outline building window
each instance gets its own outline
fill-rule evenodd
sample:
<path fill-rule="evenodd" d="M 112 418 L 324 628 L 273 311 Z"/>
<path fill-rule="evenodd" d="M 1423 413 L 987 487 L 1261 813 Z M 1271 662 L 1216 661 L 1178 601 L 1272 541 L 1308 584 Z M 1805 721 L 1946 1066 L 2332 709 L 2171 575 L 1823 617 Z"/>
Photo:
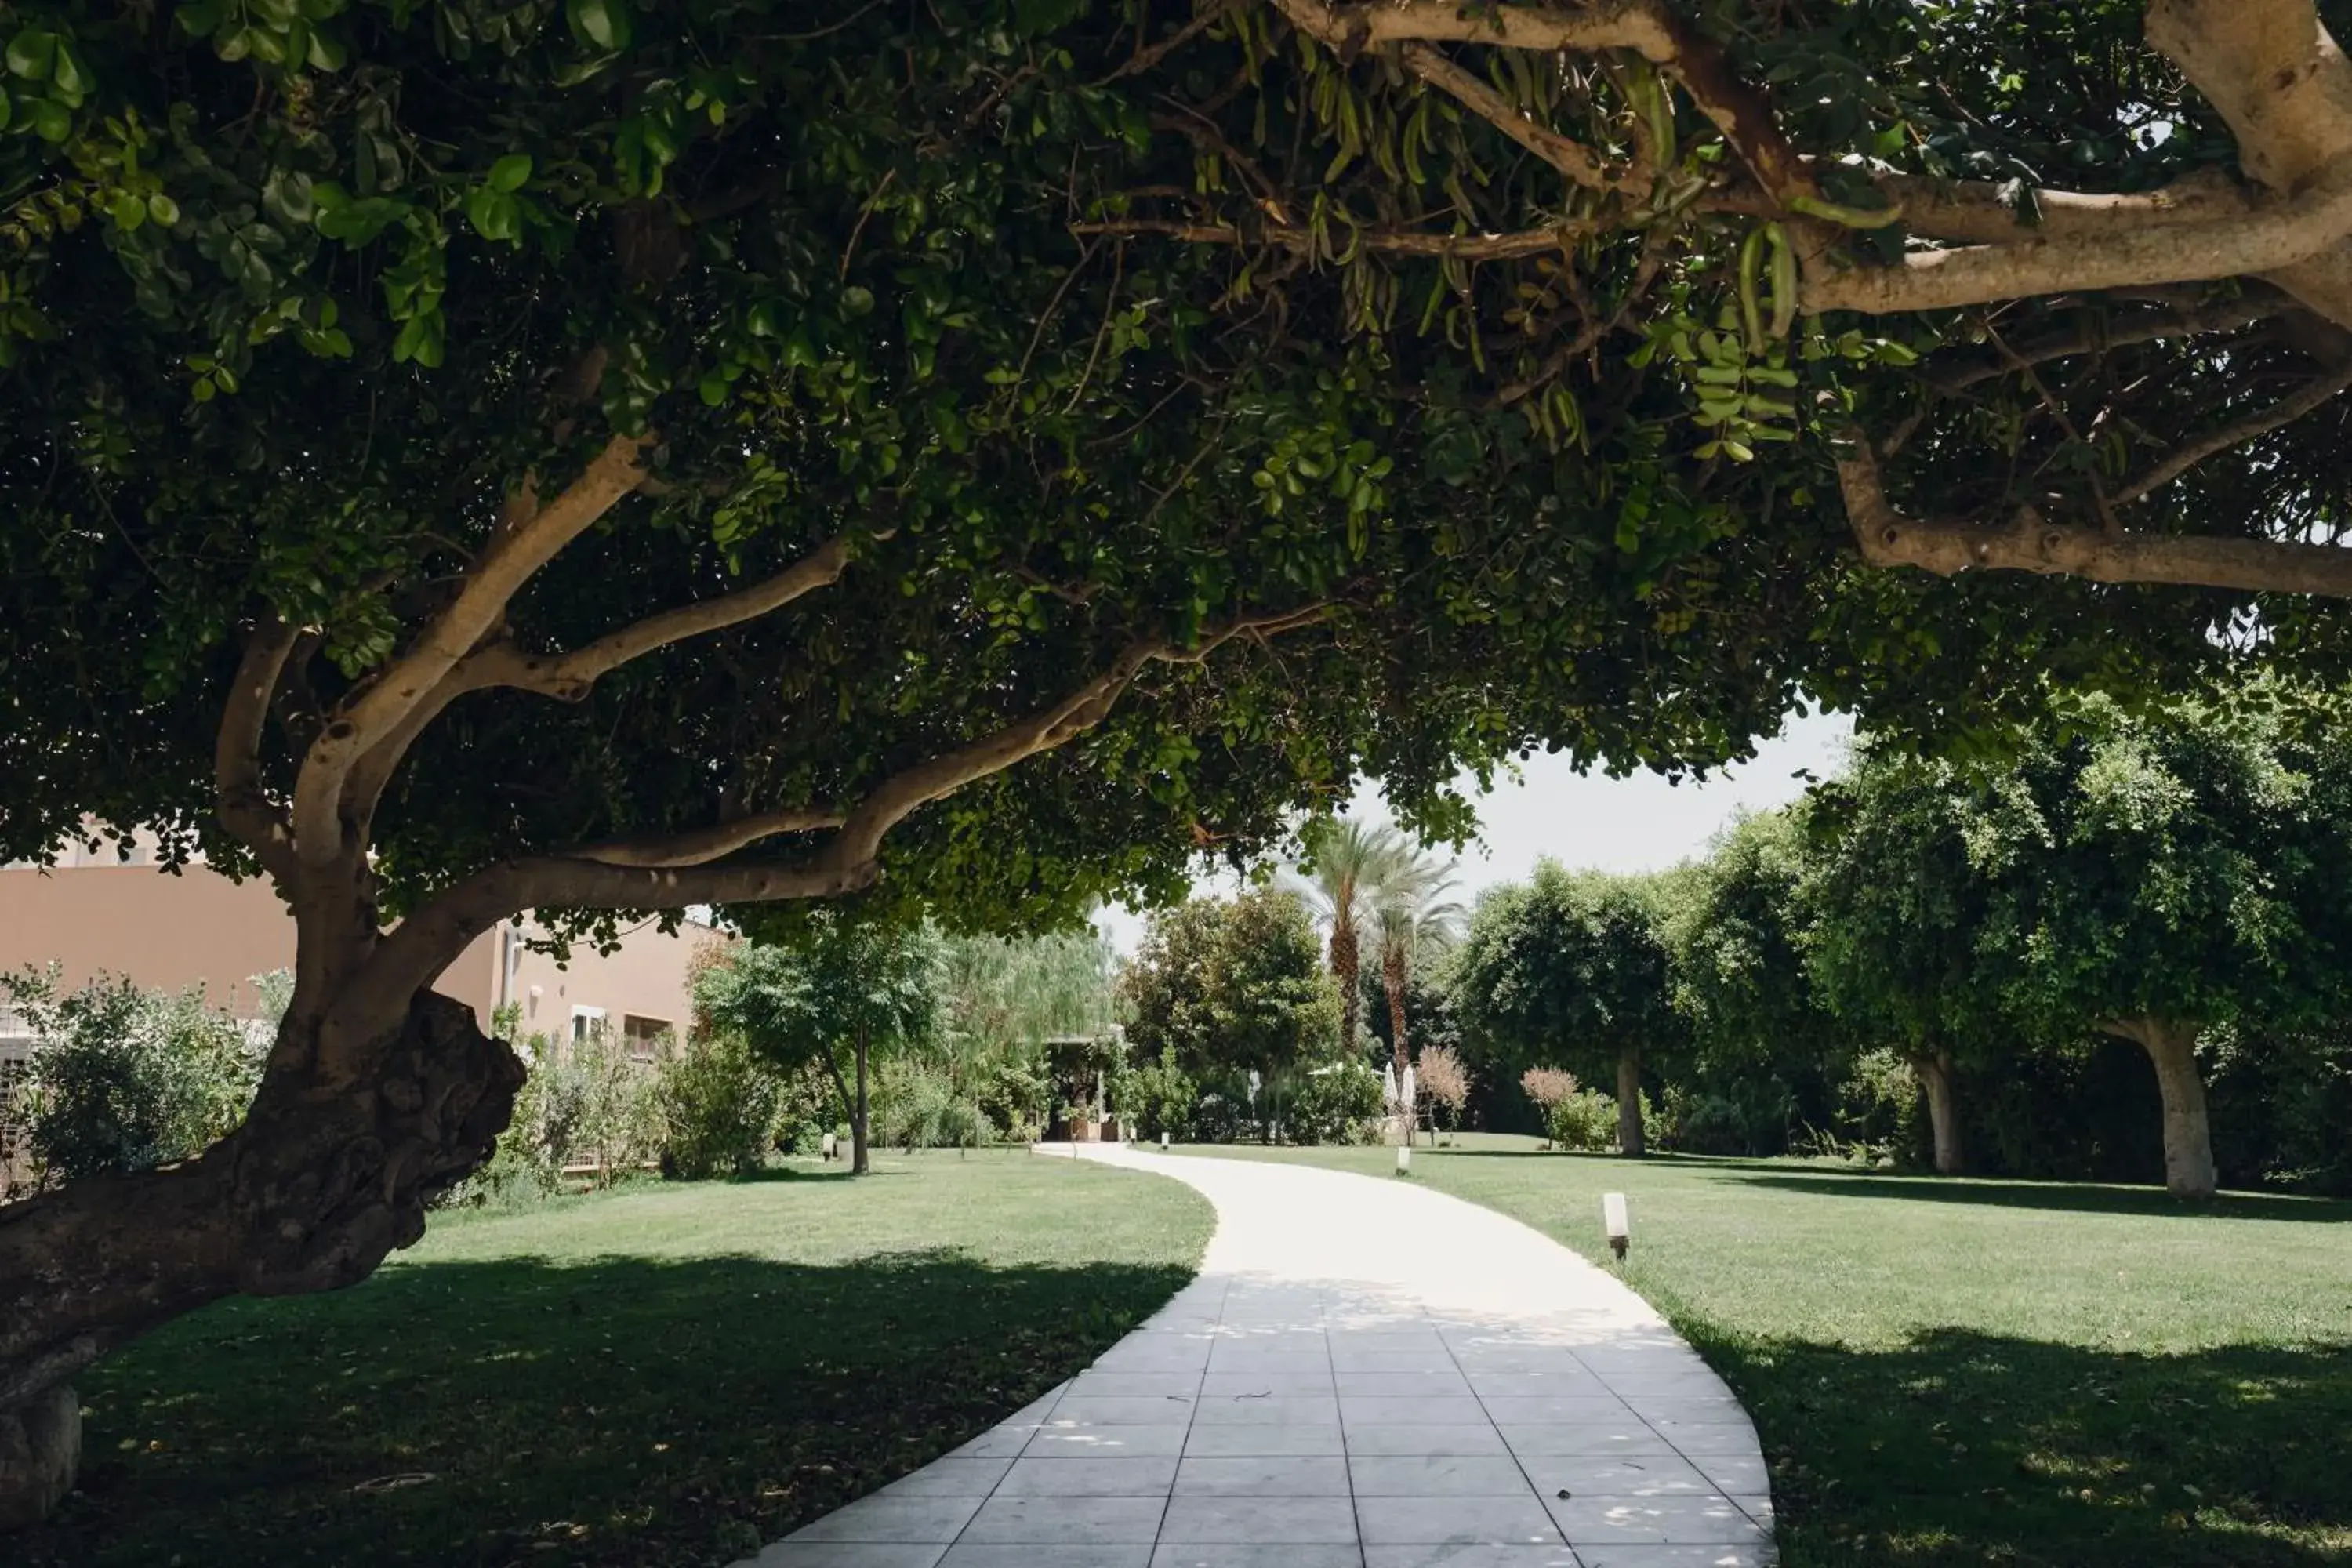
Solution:
<path fill-rule="evenodd" d="M 571 1039 L 575 1044 L 584 1043 L 604 1026 L 606 1013 L 602 1008 L 575 1005 L 572 1008 L 572 1024 Z"/>
<path fill-rule="evenodd" d="M 671 1031 L 672 1026 L 669 1020 L 633 1015 L 625 1015 L 623 1031 L 630 1057 L 637 1061 L 651 1061 L 656 1057 L 659 1038 Z"/>

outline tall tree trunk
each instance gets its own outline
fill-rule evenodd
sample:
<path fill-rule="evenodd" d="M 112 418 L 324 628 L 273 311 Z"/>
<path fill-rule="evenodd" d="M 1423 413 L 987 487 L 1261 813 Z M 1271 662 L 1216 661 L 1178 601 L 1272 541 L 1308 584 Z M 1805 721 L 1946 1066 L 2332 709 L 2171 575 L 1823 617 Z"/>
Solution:
<path fill-rule="evenodd" d="M 323 1025 L 320 1008 L 297 996 L 243 1126 L 194 1159 L 156 1171 L 87 1179 L 0 1209 L 0 1448 L 23 1453 L 18 1438 L 41 1427 L 48 1453 L 72 1439 L 53 1419 L 71 1375 L 110 1351 L 174 1318 L 229 1294 L 290 1295 L 342 1288 L 366 1278 L 390 1252 L 421 1237 L 426 1203 L 484 1163 L 509 1121 L 525 1070 L 507 1045 L 482 1034 L 467 1006 L 426 992 L 373 1026 L 347 1015 Z M 0 1519 L 30 1517 L 43 1509 L 38 1467 L 0 1459 Z"/>
<path fill-rule="evenodd" d="M 2108 1024 L 2105 1030 L 2140 1043 L 2155 1068 L 2161 1097 L 2167 1188 L 2176 1198 L 2207 1199 L 2218 1191 L 2218 1177 L 2212 1152 L 2205 1089 L 2193 1055 L 2200 1029 L 2195 1024 L 2149 1017 Z"/>
<path fill-rule="evenodd" d="M 1406 975 L 1402 955 L 1392 949 L 1384 949 L 1381 957 L 1381 979 L 1391 1030 L 1392 1068 L 1401 1097 L 1410 1063 L 1406 1011 Z M 1415 1107 L 1409 1103 L 1402 1106 L 1404 1142 L 1412 1142 L 1415 1121 Z"/>
<path fill-rule="evenodd" d="M 1641 1114 L 1641 1051 L 1639 1047 L 1630 1046 L 1621 1050 L 1617 1062 L 1617 1095 L 1620 1152 L 1626 1156 L 1642 1157 L 1646 1153 L 1645 1133 Z"/>
<path fill-rule="evenodd" d="M 1342 1012 L 1339 1043 L 1341 1059 L 1352 1059 L 1360 1022 L 1360 955 L 1352 907 L 1335 907 L 1329 947 L 1329 966 L 1339 988 Z"/>
<path fill-rule="evenodd" d="M 866 1026 L 860 1026 L 856 1039 L 856 1081 L 855 1102 L 852 1119 L 853 1158 L 852 1175 L 863 1175 L 869 1172 L 868 1138 L 868 1082 L 869 1033 Z"/>
<path fill-rule="evenodd" d="M 1965 1151 L 1957 1102 L 1957 1088 L 1949 1052 L 1939 1050 L 1914 1055 L 1907 1061 L 1927 1096 L 1932 1131 L 1934 1168 L 1940 1174 L 1958 1174 L 1966 1168 Z"/>

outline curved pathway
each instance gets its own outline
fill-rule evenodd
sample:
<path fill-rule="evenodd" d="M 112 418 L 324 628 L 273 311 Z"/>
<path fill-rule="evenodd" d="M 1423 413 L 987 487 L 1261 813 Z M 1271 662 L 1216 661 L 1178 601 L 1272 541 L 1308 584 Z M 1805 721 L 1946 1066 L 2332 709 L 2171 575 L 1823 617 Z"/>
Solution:
<path fill-rule="evenodd" d="M 1213 1202 L 1220 1220 L 1198 1279 L 1077 1377 L 951 1455 L 816 1521 L 737 1568 L 1762 1568 L 1773 1561 L 1769 1489 L 1752 1425 L 1725 1385 L 1647 1305 L 1606 1272 L 1517 1221 L 1413 1184 L 1280 1163 L 1158 1155 L 1109 1145 L 1081 1147 L 1085 1156 L 1185 1181 Z"/>

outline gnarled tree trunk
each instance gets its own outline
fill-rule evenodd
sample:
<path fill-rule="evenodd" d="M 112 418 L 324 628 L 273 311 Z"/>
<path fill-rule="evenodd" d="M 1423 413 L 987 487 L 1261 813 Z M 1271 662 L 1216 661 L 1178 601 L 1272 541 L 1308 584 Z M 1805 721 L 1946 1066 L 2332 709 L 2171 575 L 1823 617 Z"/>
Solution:
<path fill-rule="evenodd" d="M 1965 1169 L 1966 1156 L 1958 1105 L 1952 1059 L 1948 1051 L 1938 1050 L 1913 1055 L 1907 1060 L 1927 1100 L 1932 1135 L 1934 1168 L 1940 1174 L 1958 1174 Z"/>
<path fill-rule="evenodd" d="M 2145 1016 L 2104 1024 L 2105 1031 L 2138 1043 L 2148 1055 L 2157 1074 L 2162 1104 L 2163 1137 L 2168 1190 L 2176 1197 L 2200 1199 L 2212 1198 L 2219 1187 L 2212 1151 L 2205 1090 L 2193 1051 L 2200 1030 L 2196 1024 Z"/>
<path fill-rule="evenodd" d="M 1621 1050 L 1617 1061 L 1618 1142 L 1621 1153 L 1630 1157 L 1641 1157 L 1646 1154 L 1646 1143 L 1641 1111 L 1641 1075 L 1642 1053 L 1638 1047 L 1629 1046 Z"/>
<path fill-rule="evenodd" d="M 287 1020 L 245 1124 L 198 1157 L 161 1170 L 85 1180 L 0 1210 L 0 1449 L 13 1449 L 7 1435 L 27 1437 L 25 1461 L 0 1460 L 0 1521 L 37 1517 L 63 1493 L 44 1461 L 65 1443 L 52 1410 L 73 1374 L 112 1349 L 173 1318 L 229 1294 L 285 1295 L 336 1289 L 364 1279 L 392 1250 L 412 1245 L 423 1233 L 425 1203 L 485 1163 L 509 1119 L 524 1068 L 509 1047 L 481 1034 L 468 1007 L 426 992 L 368 1037 L 341 1021 L 342 1049 L 323 1049 L 317 1012 L 299 1005 Z"/>

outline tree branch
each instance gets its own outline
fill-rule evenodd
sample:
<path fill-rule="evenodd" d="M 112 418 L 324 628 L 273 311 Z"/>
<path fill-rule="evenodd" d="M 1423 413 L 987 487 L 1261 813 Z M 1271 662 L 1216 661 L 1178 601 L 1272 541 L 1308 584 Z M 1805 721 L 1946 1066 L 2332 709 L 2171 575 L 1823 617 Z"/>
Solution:
<path fill-rule="evenodd" d="M 1400 52 L 1403 65 L 1422 79 L 1449 94 L 1576 184 L 1601 191 L 1619 190 L 1628 183 L 1627 175 L 1612 172 L 1597 154 L 1571 138 L 1539 124 L 1515 109 L 1488 84 L 1424 44 L 1409 44 Z"/>
<path fill-rule="evenodd" d="M 1553 228 L 1501 234 L 1452 236 L 1394 230 L 1360 230 L 1351 237 L 1351 243 L 1383 253 L 1479 260 L 1513 258 L 1569 249 L 1593 231 L 1589 223 L 1572 223 Z M 1313 255 L 1319 247 L 1313 230 L 1291 226 L 1272 226 L 1248 232 L 1235 226 L 1150 219 L 1116 219 L 1071 225 L 1071 232 L 1079 235 L 1161 235 L 1190 243 L 1240 245 L 1263 242 Z"/>
<path fill-rule="evenodd" d="M 2196 308 L 2136 316 L 2017 342 L 2011 354 L 1991 356 L 1927 375 L 1927 384 L 1939 393 L 1950 395 L 2015 372 L 2020 363 L 2035 366 L 2054 360 L 2148 342 L 2233 331 L 2293 308 L 2286 300 L 2265 290 Z"/>
<path fill-rule="evenodd" d="M 2246 216 L 2228 220 L 2149 221 L 2112 230 L 2049 235 L 2007 243 L 1913 252 L 1898 265 L 1827 271 L 1818 263 L 1809 268 L 1802 288 L 1803 309 L 1811 314 L 1843 309 L 1870 314 L 1949 309 L 2063 292 L 2084 292 L 2139 285 L 2203 281 L 2287 268 L 2352 235 L 2352 163 L 2329 171 L 2296 197 L 2265 200 Z"/>
<path fill-rule="evenodd" d="M 638 458 L 647 438 L 615 435 L 575 481 L 542 506 L 528 484 L 511 501 L 481 555 L 467 572 L 457 595 L 422 632 L 414 644 L 341 703 L 306 754 L 297 781 L 292 823 L 296 848 L 306 863 L 325 865 L 345 852 L 342 812 L 348 774 L 367 752 L 395 731 L 499 623 L 514 595 L 562 549 L 591 526 L 645 478 Z"/>
<path fill-rule="evenodd" d="M 2117 506 L 2131 503 L 2166 486 L 2203 460 L 2305 416 L 2352 386 L 2352 363 L 2310 382 L 2274 405 L 2226 425 L 2187 445 L 2123 489 L 2114 499 Z"/>
<path fill-rule="evenodd" d="M 352 819 L 364 821 L 417 737 L 457 698 L 475 691 L 505 686 L 569 701 L 582 700 L 602 676 L 661 647 L 758 618 L 837 581 L 850 560 L 846 538 L 836 535 L 776 574 L 749 587 L 649 616 L 570 652 L 553 655 L 527 655 L 502 639 L 483 645 L 465 657 L 352 767 L 347 778 L 341 809 Z"/>
<path fill-rule="evenodd" d="M 701 866 L 737 852 L 762 839 L 788 833 L 818 831 L 841 827 L 845 819 L 840 813 L 805 809 L 781 809 L 750 816 L 710 827 L 677 834 L 611 841 L 572 851 L 573 857 L 614 866 L 646 868 Z"/>
<path fill-rule="evenodd" d="M 225 707 L 215 741 L 215 782 L 216 814 L 225 826 L 252 851 L 275 877 L 292 871 L 291 843 L 284 815 L 268 801 L 261 784 L 260 751 L 271 706 L 289 658 L 303 636 L 299 628 L 287 626 L 273 614 L 265 614 L 247 637 Z"/>
<path fill-rule="evenodd" d="M 2072 576 L 2102 583 L 2167 584 L 2352 598 L 2352 548 L 2248 538 L 2109 533 L 2100 529 L 2052 525 L 2027 507 L 2007 526 L 1987 526 L 1945 520 L 1914 520 L 1896 513 L 1884 493 L 1875 458 L 1858 437 L 1838 461 L 1841 486 L 1862 555 L 1874 566 L 1911 566 L 1948 577 L 1969 571 L 2003 570 Z"/>
<path fill-rule="evenodd" d="M 887 833 L 919 806 L 1079 736 L 1102 721 L 1141 670 L 1153 662 L 1198 663 L 1235 637 L 1263 638 L 1317 623 L 1328 610 L 1320 603 L 1285 612 L 1236 618 L 1182 648 L 1156 639 L 1129 643 L 1097 677 L 1047 707 L 979 739 L 887 776 L 839 821 L 838 834 L 804 862 L 681 862 L 683 858 L 741 834 L 744 845 L 779 832 L 814 830 L 834 823 L 833 814 L 777 812 L 693 834 L 618 843 L 498 863 L 464 879 L 433 898 L 384 938 L 352 992 L 355 1005 L 382 1005 L 426 985 L 474 936 L 527 908 L 680 909 L 698 905 L 836 897 L 869 887 L 879 874 L 878 851 Z"/>
<path fill-rule="evenodd" d="M 1674 18 L 1657 0 L 1591 0 L 1570 10 L 1544 5 L 1465 4 L 1463 0 L 1373 0 L 1351 5 L 1327 5 L 1319 0 L 1274 0 L 1276 5 L 1297 29 L 1349 55 L 1371 45 L 1413 41 L 1474 43 L 1543 52 L 1596 53 L 1612 49 L 1631 49 L 1657 65 L 1673 60 L 1677 44 Z"/>

